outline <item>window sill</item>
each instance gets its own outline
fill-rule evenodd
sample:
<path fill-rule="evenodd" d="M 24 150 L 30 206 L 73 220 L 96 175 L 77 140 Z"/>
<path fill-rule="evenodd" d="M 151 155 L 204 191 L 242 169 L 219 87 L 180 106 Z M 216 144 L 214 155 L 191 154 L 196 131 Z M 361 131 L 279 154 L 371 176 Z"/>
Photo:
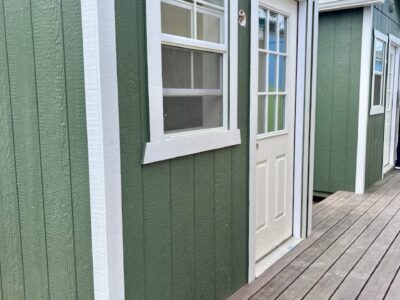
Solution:
<path fill-rule="evenodd" d="M 371 106 L 370 115 L 375 115 L 384 114 L 385 110 L 383 106 L 373 106 L 372 108 Z"/>
<path fill-rule="evenodd" d="M 222 131 L 217 131 L 195 134 L 188 136 L 167 136 L 161 141 L 147 143 L 144 151 L 143 164 L 149 164 L 175 158 L 219 149 L 233 146 L 241 144 L 241 137 L 240 130 L 220 130 Z"/>

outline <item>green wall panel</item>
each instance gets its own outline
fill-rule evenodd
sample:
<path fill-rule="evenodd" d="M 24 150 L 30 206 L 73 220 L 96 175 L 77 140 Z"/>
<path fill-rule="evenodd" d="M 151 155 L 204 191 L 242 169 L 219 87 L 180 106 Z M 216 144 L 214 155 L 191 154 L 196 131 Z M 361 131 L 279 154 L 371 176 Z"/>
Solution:
<path fill-rule="evenodd" d="M 81 24 L 79 0 L 61 1 L 0 0 L 0 7 L 0 110 L 1 134 L 0 155 L 0 228 L 2 240 L 0 244 L 1 285 L 3 299 L 92 299 L 93 295 L 88 170 Z"/>
<path fill-rule="evenodd" d="M 369 116 L 368 121 L 367 149 L 366 166 L 366 175 L 365 184 L 367 188 L 371 186 L 382 178 L 383 153 L 384 133 L 384 122 L 385 117 L 384 113 L 379 115 Z M 374 11 L 373 15 L 374 19 L 374 28 L 385 34 L 392 34 L 400 38 L 400 7 L 396 0 L 394 10 L 391 14 L 389 11 L 389 1 L 385 1 L 385 3 L 374 7 Z"/>
<path fill-rule="evenodd" d="M 318 67 L 318 76 L 316 122 L 315 176 L 314 191 L 331 193 L 341 190 L 354 191 L 355 187 L 356 158 L 357 152 L 360 69 L 362 24 L 363 13 L 361 9 L 324 13 L 320 15 Z"/>
<path fill-rule="evenodd" d="M 146 39 L 145 0 L 132 1 L 116 0 L 118 77 L 120 110 L 124 244 L 125 285 L 127 299 L 224 299 L 247 282 L 248 232 L 248 156 L 250 27 L 239 28 L 239 54 L 240 68 L 238 84 L 239 96 L 239 125 L 242 135 L 242 145 L 235 147 L 194 155 L 144 166 L 141 163 L 143 147 L 149 138 L 146 53 Z M 239 6 L 250 14 L 250 1 L 240 0 Z"/>

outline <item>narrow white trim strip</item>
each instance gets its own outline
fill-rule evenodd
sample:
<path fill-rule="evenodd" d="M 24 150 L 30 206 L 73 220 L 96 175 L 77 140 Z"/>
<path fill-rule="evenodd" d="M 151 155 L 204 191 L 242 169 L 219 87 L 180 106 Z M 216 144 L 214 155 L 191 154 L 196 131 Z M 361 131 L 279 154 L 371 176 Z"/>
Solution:
<path fill-rule="evenodd" d="M 383 0 L 319 0 L 319 11 L 329 11 L 338 10 L 349 9 L 353 8 L 370 6 L 376 4 L 381 4 L 385 1 Z"/>
<path fill-rule="evenodd" d="M 256 151 L 257 129 L 257 117 L 258 105 L 257 101 L 258 97 L 258 51 L 259 15 L 259 1 L 256 0 L 251 2 L 251 35 L 250 52 L 251 56 L 250 67 L 250 125 L 249 142 L 249 240 L 248 281 L 250 282 L 255 279 L 255 263 L 256 259 L 255 250 L 256 214 L 256 188 L 255 184 L 256 180 Z"/>
<path fill-rule="evenodd" d="M 92 245 L 94 289 L 95 299 L 100 300 L 124 300 L 124 280 L 121 188 L 119 121 L 116 54 L 115 21 L 114 0 L 81 0 L 85 80 L 86 109 L 88 140 L 91 215 Z"/>
<path fill-rule="evenodd" d="M 365 7 L 363 14 L 362 50 L 361 57 L 360 85 L 359 106 L 359 116 L 357 158 L 356 181 L 356 187 L 355 189 L 356 193 L 364 193 L 365 189 L 365 174 L 366 168 L 367 140 L 368 122 L 370 98 L 369 92 L 370 88 L 371 61 L 373 22 L 373 11 L 372 7 Z"/>

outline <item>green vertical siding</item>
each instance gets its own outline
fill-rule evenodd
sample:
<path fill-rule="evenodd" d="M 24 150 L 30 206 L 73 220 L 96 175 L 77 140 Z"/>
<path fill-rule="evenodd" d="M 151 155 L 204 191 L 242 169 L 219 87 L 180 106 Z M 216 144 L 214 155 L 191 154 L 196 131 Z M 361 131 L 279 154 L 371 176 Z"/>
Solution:
<path fill-rule="evenodd" d="M 239 97 L 239 125 L 242 135 L 242 145 L 235 147 L 185 157 L 144 166 L 141 165 L 143 147 L 149 139 L 146 52 L 146 39 L 145 0 L 132 1 L 116 0 L 118 77 L 120 106 L 120 122 L 122 174 L 124 245 L 126 299 L 224 299 L 247 282 L 248 232 L 248 145 L 249 105 L 249 68 L 250 27 L 239 28 L 239 78 L 238 83 Z M 250 1 L 240 0 L 239 7 L 250 14 Z"/>
<path fill-rule="evenodd" d="M 86 134 L 81 25 L 79 0 L 63 1 L 49 0 L 0 0 L 0 120 L 0 221 L 0 237 L 1 290 L 3 299 L 93 299 L 88 172 Z"/>
<path fill-rule="evenodd" d="M 359 94 L 361 51 L 363 9 L 357 9 L 320 14 L 318 60 L 318 75 L 316 125 L 315 174 L 314 191 L 331 193 L 341 190 L 354 191 L 355 187 L 356 163 L 358 131 Z"/>
<path fill-rule="evenodd" d="M 366 176 L 365 183 L 367 188 L 374 184 L 382 178 L 384 133 L 385 114 L 380 114 L 378 115 L 369 116 L 368 121 L 367 149 L 366 166 Z M 394 1 L 395 5 L 394 11 L 390 14 L 388 6 L 390 1 L 385 1 L 385 3 L 374 7 L 374 12 L 373 16 L 374 20 L 374 28 L 385 34 L 392 34 L 400 38 L 400 8 L 397 1 Z"/>

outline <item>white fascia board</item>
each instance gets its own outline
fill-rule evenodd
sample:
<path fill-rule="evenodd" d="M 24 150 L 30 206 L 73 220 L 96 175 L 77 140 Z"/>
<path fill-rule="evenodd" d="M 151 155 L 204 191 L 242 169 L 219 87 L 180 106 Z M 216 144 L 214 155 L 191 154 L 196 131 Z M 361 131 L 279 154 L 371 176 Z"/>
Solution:
<path fill-rule="evenodd" d="M 380 4 L 384 3 L 384 0 L 320 0 L 319 3 L 319 10 L 320 12 L 329 11 L 341 10 L 361 7 L 372 6 L 370 5 Z"/>

